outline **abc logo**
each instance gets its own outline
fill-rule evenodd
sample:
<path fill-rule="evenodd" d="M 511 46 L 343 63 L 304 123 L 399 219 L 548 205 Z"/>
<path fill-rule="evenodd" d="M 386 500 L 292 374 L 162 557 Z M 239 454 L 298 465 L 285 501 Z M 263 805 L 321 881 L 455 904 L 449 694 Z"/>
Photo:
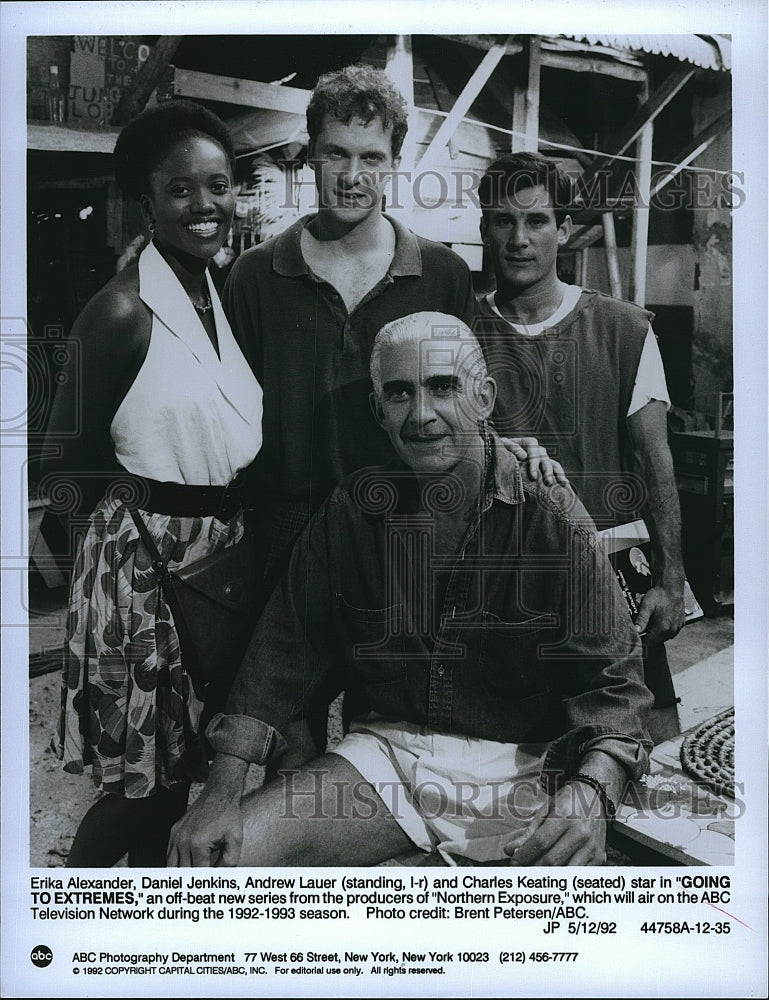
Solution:
<path fill-rule="evenodd" d="M 47 946 L 43 945 L 39 945 L 34 947 L 29 958 L 37 968 L 44 968 L 50 965 L 53 960 L 53 951 Z"/>

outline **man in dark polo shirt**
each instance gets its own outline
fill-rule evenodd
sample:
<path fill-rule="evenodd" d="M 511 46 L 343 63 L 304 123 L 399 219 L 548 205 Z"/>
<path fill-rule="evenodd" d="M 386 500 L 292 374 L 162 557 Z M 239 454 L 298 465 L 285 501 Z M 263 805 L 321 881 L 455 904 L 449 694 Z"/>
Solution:
<path fill-rule="evenodd" d="M 391 445 L 374 420 L 369 404 L 369 361 L 375 334 L 388 322 L 424 309 L 442 312 L 470 322 L 475 308 L 469 267 L 447 247 L 416 235 L 383 212 L 383 196 L 390 177 L 398 168 L 407 125 L 406 102 L 385 74 L 367 66 L 352 66 L 321 77 L 307 107 L 308 159 L 314 170 L 318 201 L 318 213 L 301 219 L 278 236 L 243 254 L 235 264 L 224 289 L 223 304 L 235 334 L 264 390 L 263 444 L 253 472 L 265 562 L 265 598 L 281 577 L 293 545 L 314 512 L 340 480 L 360 468 L 389 461 L 394 456 Z M 520 461 L 528 457 L 528 475 L 553 482 L 552 466 L 534 438 L 505 442 Z M 323 705 L 309 715 L 315 740 L 323 742 L 327 708 Z"/>
<path fill-rule="evenodd" d="M 307 107 L 308 157 L 314 171 L 318 195 L 318 212 L 293 224 L 284 233 L 243 254 L 233 267 L 222 300 L 233 329 L 264 390 L 263 447 L 258 458 L 257 489 L 268 545 L 268 581 L 276 580 L 293 543 L 315 510 L 341 478 L 360 468 L 389 460 L 393 450 L 373 419 L 369 404 L 369 360 L 375 333 L 389 321 L 422 310 L 437 310 L 470 322 L 475 309 L 469 269 L 459 257 L 443 245 L 417 236 L 382 211 L 383 196 L 389 177 L 398 167 L 407 124 L 406 102 L 385 74 L 366 66 L 352 66 L 321 77 Z M 527 442 L 530 475 L 542 450 Z M 546 482 L 552 481 L 546 457 L 541 470 Z M 520 460 L 527 455 L 520 447 L 513 451 Z"/>
<path fill-rule="evenodd" d="M 222 298 L 233 329 L 264 390 L 263 447 L 259 459 L 258 490 L 269 511 L 269 566 L 277 566 L 313 512 L 338 481 L 356 469 L 391 458 L 391 450 L 370 412 L 368 363 L 375 334 L 388 321 L 419 310 L 439 310 L 470 321 L 473 313 L 471 278 L 466 264 L 448 248 L 417 236 L 383 212 L 382 203 L 389 176 L 396 170 L 407 125 L 406 102 L 384 74 L 366 66 L 352 66 L 320 78 L 307 108 L 308 156 L 316 177 L 318 213 L 301 219 L 280 235 L 243 254 L 234 265 Z"/>

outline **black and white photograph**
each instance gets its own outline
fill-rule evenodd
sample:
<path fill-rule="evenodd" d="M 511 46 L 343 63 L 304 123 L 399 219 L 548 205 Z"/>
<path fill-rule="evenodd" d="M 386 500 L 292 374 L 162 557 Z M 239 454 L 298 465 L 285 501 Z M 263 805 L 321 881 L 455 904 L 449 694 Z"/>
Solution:
<path fill-rule="evenodd" d="M 283 995 L 414 996 L 428 988 L 449 996 L 762 995 L 766 987 L 767 424 L 766 13 L 746 2 L 720 15 L 712 4 L 649 8 L 399 4 L 386 11 L 280 2 L 6 6 L 2 14 L 2 578 L 3 996 Z"/>

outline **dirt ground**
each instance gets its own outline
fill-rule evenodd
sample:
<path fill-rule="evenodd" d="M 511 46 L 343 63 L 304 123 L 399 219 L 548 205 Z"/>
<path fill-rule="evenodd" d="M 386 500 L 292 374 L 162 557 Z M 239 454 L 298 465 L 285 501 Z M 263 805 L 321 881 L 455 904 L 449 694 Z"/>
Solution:
<path fill-rule="evenodd" d="M 78 824 L 97 794 L 88 775 L 78 776 L 64 773 L 50 746 L 60 705 L 60 672 L 54 671 L 30 679 L 30 863 L 33 868 L 63 867 Z M 725 617 L 718 619 L 704 619 L 686 627 L 685 633 L 668 644 L 668 653 L 674 674 L 733 643 L 734 619 Z M 329 735 L 334 739 L 341 738 L 341 720 L 338 703 L 332 710 Z M 61 618 L 54 616 L 48 648 L 62 639 Z M 633 863 L 617 852 L 610 850 L 608 864 L 621 865 Z M 255 787 L 260 781 L 259 769 L 253 768 L 250 786 Z M 201 786 L 193 786 L 192 798 L 199 793 Z M 684 728 L 693 724 L 693 715 Z"/>
<path fill-rule="evenodd" d="M 30 863 L 32 867 L 59 867 L 64 865 L 79 822 L 98 794 L 88 774 L 74 775 L 65 773 L 49 744 L 54 731 L 60 703 L 60 674 L 54 672 L 30 679 Z"/>
<path fill-rule="evenodd" d="M 73 838 L 82 817 L 99 794 L 92 783 L 89 774 L 77 775 L 65 773 L 50 746 L 60 707 L 60 673 L 56 671 L 30 679 L 30 867 L 60 867 L 65 864 Z M 341 703 L 332 706 L 329 722 L 329 739 L 331 743 L 341 738 Z M 246 784 L 246 790 L 258 787 L 262 781 L 262 769 L 253 766 Z M 203 785 L 193 785 L 190 795 L 191 803 L 202 790 Z"/>
<path fill-rule="evenodd" d="M 49 745 L 52 736 L 60 702 L 60 675 L 54 672 L 30 679 L 30 863 L 32 867 L 55 867 L 64 865 L 78 823 L 97 795 L 88 775 L 81 776 L 65 774 Z"/>
<path fill-rule="evenodd" d="M 64 773 L 49 744 L 57 716 L 60 696 L 60 678 L 57 672 L 30 679 L 30 866 L 40 868 L 61 867 L 65 865 L 68 852 L 79 822 L 97 795 L 88 775 L 79 776 Z M 409 856 L 385 864 L 429 864 L 435 862 L 415 850 L 413 857 Z M 625 865 L 633 863 L 618 851 L 610 848 L 607 863 L 611 865 Z M 259 773 L 252 773 L 250 784 L 255 787 L 260 779 Z M 192 788 L 191 800 L 200 792 L 202 784 Z M 338 727 L 341 735 L 341 724 L 334 713 L 332 720 Z M 124 859 L 118 866 L 124 867 L 126 863 Z"/>

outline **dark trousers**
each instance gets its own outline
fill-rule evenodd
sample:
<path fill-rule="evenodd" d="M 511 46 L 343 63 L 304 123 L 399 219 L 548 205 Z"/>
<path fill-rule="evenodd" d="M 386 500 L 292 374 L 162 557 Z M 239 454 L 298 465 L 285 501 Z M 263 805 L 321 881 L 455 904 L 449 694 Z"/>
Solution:
<path fill-rule="evenodd" d="M 644 674 L 645 683 L 654 696 L 654 709 L 660 709 L 667 708 L 677 704 L 678 700 L 676 696 L 664 643 L 648 646 L 645 642 L 643 646 Z"/>

